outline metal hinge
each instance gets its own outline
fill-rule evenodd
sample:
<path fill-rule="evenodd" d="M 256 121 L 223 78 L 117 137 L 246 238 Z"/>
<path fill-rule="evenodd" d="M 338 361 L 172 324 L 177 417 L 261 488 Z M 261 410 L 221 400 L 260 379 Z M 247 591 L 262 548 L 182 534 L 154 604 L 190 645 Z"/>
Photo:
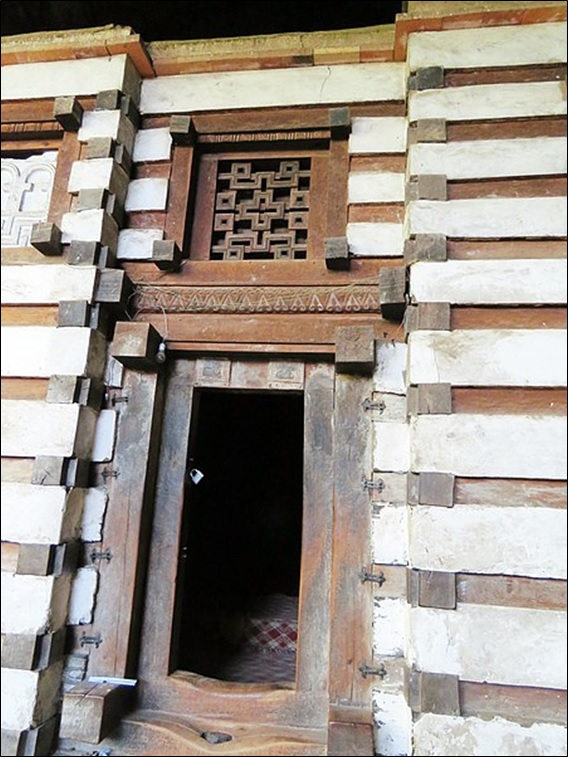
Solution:
<path fill-rule="evenodd" d="M 114 478 L 116 479 L 120 475 L 118 470 L 110 470 L 106 469 L 102 471 L 101 475 L 104 480 L 108 479 L 109 478 Z"/>
<path fill-rule="evenodd" d="M 80 645 L 81 647 L 93 645 L 98 649 L 103 640 L 100 634 L 98 634 L 91 636 L 83 634 L 80 639 Z"/>
<path fill-rule="evenodd" d="M 92 562 L 104 560 L 108 562 L 112 559 L 112 552 L 108 548 L 103 551 L 99 551 L 94 548 L 90 551 L 89 556 Z"/>
<path fill-rule="evenodd" d="M 377 676 L 382 679 L 388 674 L 386 670 L 383 663 L 380 663 L 379 668 L 373 668 L 365 664 L 361 665 L 358 669 L 360 672 L 363 678 L 367 678 L 368 676 L 373 675 Z"/>
<path fill-rule="evenodd" d="M 366 411 L 374 410 L 382 414 L 386 408 L 384 401 L 374 402 L 367 398 L 362 404 L 363 409 Z"/>
<path fill-rule="evenodd" d="M 383 572 L 381 571 L 375 574 L 375 573 L 370 572 L 366 569 L 362 568 L 358 575 L 362 582 L 371 582 L 376 583 L 381 587 L 386 581 L 386 579 Z"/>
<path fill-rule="evenodd" d="M 379 478 L 375 480 L 373 479 L 363 479 L 362 485 L 365 490 L 372 490 L 381 492 L 384 490 L 385 486 L 383 479 Z"/>

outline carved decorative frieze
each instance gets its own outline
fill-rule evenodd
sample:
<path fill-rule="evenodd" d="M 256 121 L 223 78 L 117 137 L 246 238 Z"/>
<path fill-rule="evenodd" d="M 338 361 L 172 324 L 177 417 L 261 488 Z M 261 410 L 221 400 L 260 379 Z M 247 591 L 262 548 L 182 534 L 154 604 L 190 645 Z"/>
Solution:
<path fill-rule="evenodd" d="M 222 313 L 360 313 L 379 312 L 380 307 L 378 287 L 374 285 L 351 285 L 331 287 L 180 287 L 159 287 L 151 285 L 138 285 L 135 291 L 134 306 L 137 312 Z"/>

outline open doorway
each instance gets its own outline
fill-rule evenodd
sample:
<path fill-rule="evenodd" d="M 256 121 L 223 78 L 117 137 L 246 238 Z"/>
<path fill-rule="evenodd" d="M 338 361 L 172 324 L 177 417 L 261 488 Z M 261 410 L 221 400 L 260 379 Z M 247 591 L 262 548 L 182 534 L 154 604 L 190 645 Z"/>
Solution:
<path fill-rule="evenodd" d="M 191 428 L 188 470 L 197 469 L 204 477 L 196 484 L 188 475 L 185 497 L 176 613 L 177 663 L 175 667 L 220 680 L 243 682 L 295 681 L 299 583 L 302 535 L 304 407 L 302 394 L 287 392 L 273 393 L 200 390 L 195 397 Z"/>

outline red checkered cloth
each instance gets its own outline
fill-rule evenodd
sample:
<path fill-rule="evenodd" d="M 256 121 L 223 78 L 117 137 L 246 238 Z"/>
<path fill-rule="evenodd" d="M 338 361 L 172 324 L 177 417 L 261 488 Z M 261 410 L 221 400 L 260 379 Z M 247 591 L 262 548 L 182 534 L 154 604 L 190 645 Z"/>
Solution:
<path fill-rule="evenodd" d="M 297 608 L 298 602 L 297 598 L 279 594 L 274 594 L 259 599 L 249 616 L 245 632 L 246 639 L 251 645 L 264 651 L 275 652 L 296 652 L 298 631 Z"/>

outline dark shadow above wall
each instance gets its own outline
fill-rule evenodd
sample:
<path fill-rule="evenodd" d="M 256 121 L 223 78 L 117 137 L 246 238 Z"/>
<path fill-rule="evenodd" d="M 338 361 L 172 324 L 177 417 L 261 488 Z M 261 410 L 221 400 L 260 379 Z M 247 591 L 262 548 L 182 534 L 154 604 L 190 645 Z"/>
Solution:
<path fill-rule="evenodd" d="M 396 14 L 402 12 L 403 3 L 383 0 L 352 0 L 342 3 L 323 3 L 319 0 L 207 0 L 144 2 L 132 0 L 2 0 L 0 7 L 3 36 L 32 32 L 84 28 L 112 23 L 131 27 L 147 42 L 160 40 L 203 39 L 292 32 L 345 29 L 394 23 Z"/>

